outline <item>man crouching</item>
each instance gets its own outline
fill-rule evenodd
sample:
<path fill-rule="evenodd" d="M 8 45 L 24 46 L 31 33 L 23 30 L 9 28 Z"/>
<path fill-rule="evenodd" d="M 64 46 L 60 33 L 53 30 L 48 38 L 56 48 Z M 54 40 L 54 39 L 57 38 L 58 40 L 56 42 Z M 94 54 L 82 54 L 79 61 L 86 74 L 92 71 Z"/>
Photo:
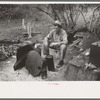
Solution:
<path fill-rule="evenodd" d="M 43 55 L 47 56 L 48 54 L 49 56 L 49 48 L 55 49 L 56 50 L 60 50 L 60 55 L 61 53 L 60 57 L 60 60 L 57 66 L 55 67 L 60 68 L 64 63 L 64 59 L 66 52 L 68 40 L 67 39 L 67 35 L 66 31 L 62 28 L 62 26 L 61 22 L 57 20 L 57 21 L 54 22 L 54 26 L 55 26 L 53 30 L 44 38 L 43 45 Z"/>

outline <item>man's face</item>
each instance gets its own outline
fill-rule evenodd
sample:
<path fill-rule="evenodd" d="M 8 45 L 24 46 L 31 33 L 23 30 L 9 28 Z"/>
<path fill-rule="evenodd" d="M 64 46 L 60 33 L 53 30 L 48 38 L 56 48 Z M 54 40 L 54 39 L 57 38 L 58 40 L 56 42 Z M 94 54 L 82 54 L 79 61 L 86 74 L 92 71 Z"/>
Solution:
<path fill-rule="evenodd" d="M 57 33 L 60 31 L 60 27 L 57 25 L 55 25 L 55 29 Z"/>

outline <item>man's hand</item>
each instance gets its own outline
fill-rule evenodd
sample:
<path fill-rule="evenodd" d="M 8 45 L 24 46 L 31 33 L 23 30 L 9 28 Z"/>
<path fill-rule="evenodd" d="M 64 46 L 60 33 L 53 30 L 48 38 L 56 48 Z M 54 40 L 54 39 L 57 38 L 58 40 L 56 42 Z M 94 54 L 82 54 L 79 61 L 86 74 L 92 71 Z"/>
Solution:
<path fill-rule="evenodd" d="M 50 44 L 51 48 L 53 46 L 56 46 L 60 44 L 54 42 Z"/>
<path fill-rule="evenodd" d="M 56 42 L 54 42 L 50 44 L 50 47 L 57 48 L 59 48 L 61 44 Z"/>

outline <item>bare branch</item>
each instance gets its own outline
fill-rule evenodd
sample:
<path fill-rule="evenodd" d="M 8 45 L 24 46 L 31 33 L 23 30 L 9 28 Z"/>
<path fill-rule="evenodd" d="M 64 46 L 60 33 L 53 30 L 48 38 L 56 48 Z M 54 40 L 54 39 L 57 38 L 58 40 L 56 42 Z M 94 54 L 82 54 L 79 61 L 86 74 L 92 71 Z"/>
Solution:
<path fill-rule="evenodd" d="M 90 23 L 90 30 L 92 28 L 92 24 L 95 11 L 100 7 L 100 5 L 98 5 L 94 10 L 92 16 Z"/>
<path fill-rule="evenodd" d="M 9 17 L 9 21 L 11 19 L 12 15 L 14 15 L 19 9 L 20 8 L 16 8 L 11 14 Z"/>
<path fill-rule="evenodd" d="M 37 7 L 33 7 L 37 9 L 38 9 L 38 10 L 43 12 L 48 15 L 53 19 L 55 18 L 52 16 L 52 15 L 41 8 Z"/>
<path fill-rule="evenodd" d="M 87 22 L 84 15 L 82 11 L 78 10 L 77 9 L 78 13 L 79 11 L 82 16 L 85 23 L 86 28 L 87 26 Z"/>

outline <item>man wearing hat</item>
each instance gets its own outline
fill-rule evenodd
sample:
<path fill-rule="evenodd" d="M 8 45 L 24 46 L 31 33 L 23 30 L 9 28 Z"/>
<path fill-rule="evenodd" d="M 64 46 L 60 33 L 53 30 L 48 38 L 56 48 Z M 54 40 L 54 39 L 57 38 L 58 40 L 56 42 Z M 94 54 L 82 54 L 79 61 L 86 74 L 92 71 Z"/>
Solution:
<path fill-rule="evenodd" d="M 60 57 L 60 60 L 57 66 L 55 67 L 60 68 L 64 63 L 64 59 L 66 52 L 68 40 L 67 39 L 67 34 L 65 30 L 63 28 L 62 30 L 62 25 L 60 21 L 58 20 L 57 19 L 54 23 L 54 27 L 55 26 L 53 30 L 51 30 L 51 32 L 44 38 L 43 45 L 43 55 L 47 56 L 48 54 L 49 56 L 49 48 L 51 48 L 57 50 L 57 49 L 60 50 L 60 55 L 61 53 Z"/>

